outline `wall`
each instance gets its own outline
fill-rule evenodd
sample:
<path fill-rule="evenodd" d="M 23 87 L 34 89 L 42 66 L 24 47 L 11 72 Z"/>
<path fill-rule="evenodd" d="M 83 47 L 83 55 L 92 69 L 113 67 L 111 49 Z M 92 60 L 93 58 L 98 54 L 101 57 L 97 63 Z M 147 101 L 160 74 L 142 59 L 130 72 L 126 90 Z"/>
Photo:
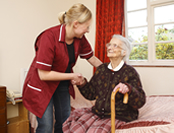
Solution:
<path fill-rule="evenodd" d="M 174 95 L 174 83 L 173 85 L 174 79 L 174 67 L 135 67 L 135 68 L 138 72 L 140 76 L 140 78 L 142 82 L 143 87 L 147 95 Z"/>
<path fill-rule="evenodd" d="M 28 68 L 34 56 L 34 43 L 36 38 L 41 31 L 52 26 L 59 24 L 58 17 L 59 12 L 68 10 L 72 5 L 74 1 L 67 0 L 61 1 L 63 0 L 54 0 L 50 1 L 44 0 L 31 0 L 27 1 L 19 0 L 0 0 L 0 14 L 1 18 L 0 25 L 0 78 L 0 84 L 7 86 L 8 89 L 16 90 L 20 90 L 20 72 L 22 68 Z"/>
<path fill-rule="evenodd" d="M 62 3 L 62 0 L 54 0 L 50 1 L 44 0 L 31 0 L 27 1 L 19 0 L 8 0 L 4 1 L 0 0 L 0 14 L 1 18 L 0 25 L 0 79 L 0 85 L 5 85 L 9 89 L 16 90 L 20 90 L 20 76 L 21 76 L 20 72 L 22 68 L 28 68 L 34 56 L 34 42 L 38 34 L 42 31 L 47 28 L 59 24 L 57 17 L 59 12 L 68 10 L 73 4 L 79 2 L 85 4 L 92 11 L 93 15 L 93 22 L 91 28 L 90 33 L 86 34 L 86 35 L 94 50 L 95 38 L 95 26 L 96 0 L 64 0 Z M 135 67 L 139 73 L 145 90 L 148 95 L 155 94 L 174 94 L 174 87 L 173 82 L 174 76 L 174 68 L 166 68 L 158 67 L 160 68 L 150 67 Z M 92 76 L 93 68 L 87 61 L 79 59 L 76 66 L 74 68 L 74 72 L 81 72 L 88 80 Z"/>

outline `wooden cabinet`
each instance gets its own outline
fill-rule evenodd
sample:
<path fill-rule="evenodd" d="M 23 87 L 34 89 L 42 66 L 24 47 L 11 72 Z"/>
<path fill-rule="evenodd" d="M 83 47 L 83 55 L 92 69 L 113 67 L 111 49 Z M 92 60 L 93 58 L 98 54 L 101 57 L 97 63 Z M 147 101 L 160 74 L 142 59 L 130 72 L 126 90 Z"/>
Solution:
<path fill-rule="evenodd" d="M 29 124 L 28 115 L 28 111 L 24 106 L 22 102 L 22 100 L 18 100 L 15 105 L 11 105 L 13 104 L 11 102 L 7 102 L 7 105 L 14 106 L 18 106 L 18 113 L 19 115 L 15 117 L 7 119 L 9 122 L 9 124 L 7 126 L 7 132 L 10 133 L 29 133 Z"/>
<path fill-rule="evenodd" d="M 14 106 L 12 103 L 13 102 L 7 102 L 6 99 L 6 87 L 4 86 L 0 86 L 0 133 L 29 133 L 29 124 L 28 115 L 28 111 L 23 105 L 23 104 L 22 100 L 18 100 Z M 7 120 L 7 111 L 9 106 L 13 106 L 17 107 L 18 115 L 14 117 L 8 118 Z M 7 121 L 9 121 L 9 123 L 7 126 Z M 14 111 L 13 109 L 12 112 Z"/>
<path fill-rule="evenodd" d="M 7 113 L 6 108 L 7 110 L 6 105 L 6 87 L 2 86 L 0 86 L 0 133 L 7 133 Z"/>

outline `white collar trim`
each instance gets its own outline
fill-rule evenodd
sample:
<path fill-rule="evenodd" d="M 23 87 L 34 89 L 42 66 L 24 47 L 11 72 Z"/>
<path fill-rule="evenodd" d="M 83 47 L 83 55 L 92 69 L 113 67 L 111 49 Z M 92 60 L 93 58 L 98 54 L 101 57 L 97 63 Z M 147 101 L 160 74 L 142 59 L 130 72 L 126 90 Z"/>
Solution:
<path fill-rule="evenodd" d="M 109 62 L 108 69 L 110 69 L 114 71 L 119 71 L 122 67 L 124 65 L 124 61 L 122 60 L 118 66 L 114 69 L 112 68 L 111 63 L 110 64 Z"/>
<path fill-rule="evenodd" d="M 59 41 L 61 41 L 62 31 L 63 23 L 60 28 Z"/>

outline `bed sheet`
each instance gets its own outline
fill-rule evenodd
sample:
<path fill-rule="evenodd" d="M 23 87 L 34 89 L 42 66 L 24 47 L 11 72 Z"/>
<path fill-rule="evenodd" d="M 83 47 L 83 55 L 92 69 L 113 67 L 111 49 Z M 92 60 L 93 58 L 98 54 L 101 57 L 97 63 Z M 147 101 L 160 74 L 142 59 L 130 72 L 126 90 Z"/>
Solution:
<path fill-rule="evenodd" d="M 155 95 L 153 96 L 148 96 L 146 99 L 146 103 L 139 111 L 139 117 L 137 120 L 127 123 L 124 125 L 122 125 L 118 130 L 117 128 L 115 133 L 174 133 L 174 96 L 172 95 Z"/>

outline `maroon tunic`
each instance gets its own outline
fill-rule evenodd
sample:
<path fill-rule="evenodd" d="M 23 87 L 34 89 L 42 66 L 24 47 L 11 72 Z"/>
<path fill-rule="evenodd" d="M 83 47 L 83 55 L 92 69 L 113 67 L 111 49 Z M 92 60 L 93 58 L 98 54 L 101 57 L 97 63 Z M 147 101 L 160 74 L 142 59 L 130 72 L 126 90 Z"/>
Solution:
<path fill-rule="evenodd" d="M 69 57 L 66 45 L 65 38 L 65 25 L 59 25 L 54 27 L 53 27 L 41 33 L 38 37 L 35 44 L 35 48 L 36 54 L 34 59 L 31 65 L 24 84 L 23 91 L 23 102 L 25 107 L 30 111 L 37 116 L 41 118 L 44 113 L 47 106 L 53 94 L 58 86 L 60 82 L 60 81 L 41 81 L 38 75 L 38 69 L 46 70 L 47 71 L 51 71 L 51 70 L 59 72 L 65 72 L 69 62 Z M 75 62 L 76 62 L 79 55 L 81 58 L 87 59 L 93 56 L 93 52 L 91 47 L 84 35 L 81 39 L 75 38 L 74 39 L 74 48 Z M 71 85 L 70 93 L 74 98 L 74 91 L 72 86 Z M 72 72 L 72 68 L 75 64 L 74 62 L 71 67 Z"/>

